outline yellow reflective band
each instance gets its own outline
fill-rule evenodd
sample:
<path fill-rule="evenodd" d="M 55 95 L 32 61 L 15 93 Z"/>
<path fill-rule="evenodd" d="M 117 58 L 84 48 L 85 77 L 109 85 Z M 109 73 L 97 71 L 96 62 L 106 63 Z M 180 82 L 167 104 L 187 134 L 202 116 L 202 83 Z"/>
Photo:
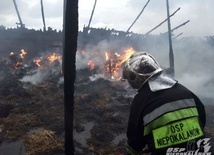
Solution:
<path fill-rule="evenodd" d="M 192 117 L 194 118 L 191 118 L 174 123 L 169 124 L 165 126 L 159 128 L 152 131 L 155 145 L 156 150 L 157 149 L 164 148 L 170 146 L 171 146 L 189 141 L 196 138 L 203 136 L 203 133 L 201 128 L 197 117 Z"/>
<path fill-rule="evenodd" d="M 164 125 L 173 121 L 174 121 L 187 118 L 195 116 L 198 116 L 198 113 L 197 108 L 193 107 L 195 108 L 188 108 L 175 111 L 167 113 L 158 118 L 150 123 L 144 127 L 144 136 L 148 135 L 152 130 Z"/>
<path fill-rule="evenodd" d="M 145 116 L 143 117 L 144 125 L 147 125 L 148 124 L 157 118 L 166 113 L 169 112 L 181 109 L 195 107 L 195 102 L 193 98 L 189 99 L 184 99 L 171 102 L 165 104 L 155 109 L 150 113 L 149 113 Z"/>

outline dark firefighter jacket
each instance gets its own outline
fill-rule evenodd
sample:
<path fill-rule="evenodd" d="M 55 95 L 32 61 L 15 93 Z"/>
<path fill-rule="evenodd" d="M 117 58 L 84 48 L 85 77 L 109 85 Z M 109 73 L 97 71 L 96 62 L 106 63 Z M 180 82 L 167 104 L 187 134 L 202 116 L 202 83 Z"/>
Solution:
<path fill-rule="evenodd" d="M 205 110 L 204 106 L 197 96 L 189 90 L 183 86 L 181 84 L 177 83 L 171 88 L 154 92 L 151 91 L 147 82 L 138 92 L 133 101 L 131 105 L 130 113 L 127 131 L 128 144 L 134 151 L 139 152 L 147 145 L 151 151 L 155 154 L 161 154 L 161 152 L 165 152 L 168 147 L 182 146 L 186 147 L 186 141 L 193 139 L 201 138 L 203 134 L 203 129 L 205 125 L 206 121 Z M 195 125 L 196 131 L 191 125 L 191 124 Z M 198 124 L 202 125 L 200 128 Z M 156 131 L 157 128 L 161 128 Z M 172 131 L 167 131 L 167 129 L 170 130 Z M 188 127 L 193 129 L 188 129 Z M 193 136 L 190 135 L 193 134 Z"/>

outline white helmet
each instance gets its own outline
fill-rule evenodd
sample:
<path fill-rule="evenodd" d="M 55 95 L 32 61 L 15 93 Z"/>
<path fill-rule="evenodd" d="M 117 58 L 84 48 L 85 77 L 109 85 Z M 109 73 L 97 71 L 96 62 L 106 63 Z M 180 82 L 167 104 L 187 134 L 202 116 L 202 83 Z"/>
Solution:
<path fill-rule="evenodd" d="M 145 52 L 137 52 L 130 56 L 130 57 L 126 62 L 123 69 L 123 78 L 128 80 L 129 84 L 135 89 L 140 89 L 146 81 L 147 81 L 152 77 L 157 74 L 162 72 L 163 71 L 156 60 L 155 60 L 153 56 Z"/>

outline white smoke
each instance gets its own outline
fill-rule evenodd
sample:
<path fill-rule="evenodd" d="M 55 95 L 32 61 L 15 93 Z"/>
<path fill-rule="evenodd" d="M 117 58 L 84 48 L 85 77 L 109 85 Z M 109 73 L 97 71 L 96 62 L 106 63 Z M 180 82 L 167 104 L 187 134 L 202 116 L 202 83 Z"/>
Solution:
<path fill-rule="evenodd" d="M 213 62 L 214 54 L 213 49 L 214 47 L 210 46 L 206 38 L 201 38 L 191 37 L 189 38 L 185 38 L 173 40 L 172 44 L 174 56 L 175 76 L 174 78 L 182 84 L 191 90 L 197 95 L 204 98 L 213 98 L 214 86 L 214 76 L 213 72 L 214 60 Z M 138 45 L 142 50 L 150 53 L 154 56 L 163 68 L 169 68 L 169 51 L 168 40 L 166 36 L 165 39 L 161 40 L 160 42 L 148 41 L 142 45 Z M 109 51 L 113 49 L 118 49 L 116 47 L 120 46 L 117 42 L 113 42 L 104 40 L 100 42 L 97 46 L 86 46 L 87 51 L 88 55 L 84 55 L 85 61 L 77 55 L 77 65 L 80 66 L 87 63 L 89 58 L 94 58 L 97 63 L 103 64 L 105 59 L 101 56 L 104 55 L 104 51 Z M 100 54 L 94 57 L 94 51 L 98 51 Z M 92 76 L 92 79 L 96 79 L 97 76 Z"/>
<path fill-rule="evenodd" d="M 106 77 L 102 74 L 95 74 L 89 77 L 90 81 L 95 81 L 101 78 L 106 79 Z"/>
<path fill-rule="evenodd" d="M 103 40 L 96 45 L 92 45 L 88 44 L 85 48 L 84 51 L 78 51 L 76 55 L 76 68 L 77 70 L 87 68 L 89 68 L 88 63 L 89 59 L 90 61 L 91 59 L 96 66 L 100 66 L 104 65 L 105 57 L 105 52 L 110 52 L 116 45 L 117 44 L 109 41 Z"/>
<path fill-rule="evenodd" d="M 122 45 L 120 44 L 122 44 L 120 40 L 113 40 L 115 41 L 107 40 L 103 40 L 99 42 L 95 45 L 87 44 L 84 50 L 85 51 L 77 51 L 76 56 L 76 69 L 78 70 L 82 69 L 89 68 L 88 63 L 89 60 L 92 60 L 96 67 L 99 67 L 100 71 L 102 71 L 104 66 L 105 66 L 106 60 L 105 53 L 107 52 L 114 53 L 116 52 L 122 54 L 123 51 L 121 51 Z M 126 47 L 124 47 L 124 50 L 128 48 Z"/>
<path fill-rule="evenodd" d="M 45 81 L 46 81 L 52 76 L 57 76 L 61 74 L 62 68 L 62 60 L 58 60 L 57 63 L 58 64 L 53 63 L 49 62 L 51 63 L 46 63 L 46 65 L 42 66 L 39 67 L 35 69 L 30 71 L 28 74 L 29 75 L 25 75 L 22 79 L 20 79 L 21 82 L 26 83 L 30 83 L 36 85 L 36 84 L 40 84 Z"/>
<path fill-rule="evenodd" d="M 182 40 L 177 44 L 175 46 L 175 70 L 176 78 L 199 96 L 207 98 L 213 98 L 214 86 L 213 88 L 214 82 L 214 75 L 212 71 L 213 70 L 214 62 L 213 60 L 214 56 L 213 47 L 212 47 L 202 38 L 190 38 Z"/>
<path fill-rule="evenodd" d="M 39 68 L 33 71 L 35 73 L 31 75 L 27 75 L 23 77 L 20 81 L 23 82 L 28 82 L 34 84 L 34 85 L 39 84 L 46 80 L 50 73 L 48 70 L 44 70 L 41 66 L 41 68 Z"/>
<path fill-rule="evenodd" d="M 174 58 L 175 79 L 182 84 L 194 92 L 194 93 L 203 98 L 213 98 L 214 96 L 213 94 L 214 90 L 214 75 L 212 71 L 213 71 L 214 61 L 213 62 L 214 54 L 213 49 L 206 40 L 206 38 L 198 38 L 193 37 L 189 38 L 183 38 L 179 40 L 174 40 L 172 44 L 173 48 Z M 166 68 L 170 67 L 169 66 L 169 49 L 168 44 L 163 44 L 165 45 L 154 45 L 153 49 L 151 54 L 156 58 L 160 64 Z"/>

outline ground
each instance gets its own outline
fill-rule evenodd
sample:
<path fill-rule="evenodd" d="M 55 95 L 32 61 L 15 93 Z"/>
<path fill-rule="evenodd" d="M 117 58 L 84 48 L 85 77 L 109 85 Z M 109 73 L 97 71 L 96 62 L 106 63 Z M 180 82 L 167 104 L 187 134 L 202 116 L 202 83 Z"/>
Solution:
<path fill-rule="evenodd" d="M 11 147 L 19 147 L 20 154 L 35 155 L 64 155 L 64 112 L 63 89 L 63 85 L 58 85 L 51 81 L 50 81 L 36 85 L 19 83 L 18 81 L 12 81 L 8 83 L 1 83 L 0 108 L 0 143 L 1 141 L 0 151 L 10 151 Z M 125 89 L 123 82 L 107 80 L 102 78 L 92 81 L 86 78 L 75 83 L 74 122 L 74 135 L 75 155 L 118 155 L 121 147 L 126 144 L 126 135 L 125 135 L 129 111 L 131 101 L 133 96 Z M 214 132 L 213 113 L 214 107 L 211 103 L 207 105 L 206 104 L 207 116 L 206 134 L 211 137 L 214 138 Z M 208 100 L 212 103 L 213 100 Z M 214 144 L 212 138 L 212 145 Z"/>

